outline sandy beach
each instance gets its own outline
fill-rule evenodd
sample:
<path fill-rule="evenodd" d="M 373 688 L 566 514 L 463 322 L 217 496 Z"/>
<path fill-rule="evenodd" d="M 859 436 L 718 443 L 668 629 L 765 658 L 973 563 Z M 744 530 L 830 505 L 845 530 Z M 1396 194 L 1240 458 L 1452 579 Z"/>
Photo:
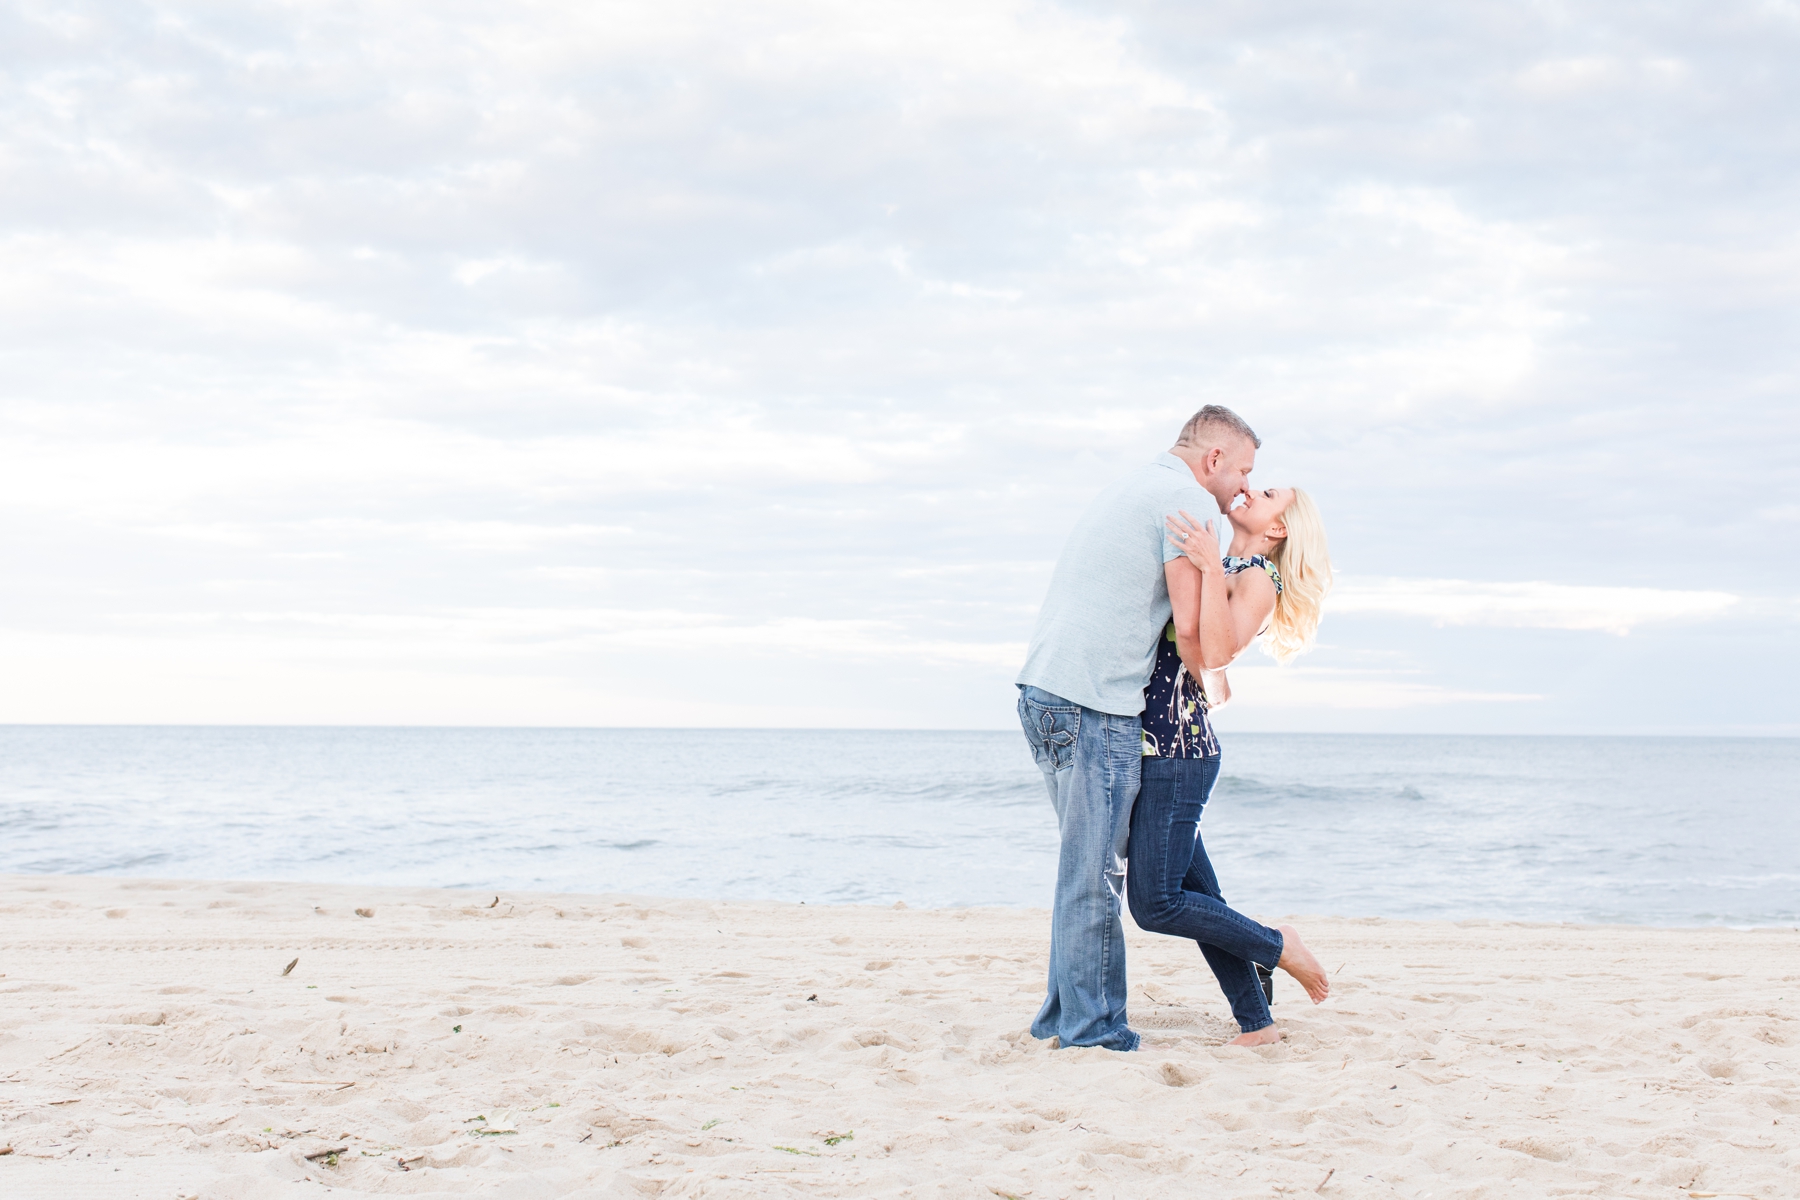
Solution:
<path fill-rule="evenodd" d="M 1131 930 L 1132 1022 L 1147 1035 L 1141 1052 L 1054 1051 L 1025 1032 L 1040 994 L 1049 916 L 1044 911 L 875 909 L 264 883 L 203 883 L 9 876 L 0 879 L 0 1146 L 0 1192 L 9 1197 L 241 1198 L 346 1192 L 446 1196 L 929 1196 L 962 1197 L 1696 1195 L 1784 1197 L 1800 1193 L 1800 932 L 1301 919 L 1334 979 L 1335 997 L 1317 1009 L 1280 977 L 1275 1012 L 1288 1040 L 1259 1050 L 1223 1047 L 1235 1029 L 1193 946 Z"/>

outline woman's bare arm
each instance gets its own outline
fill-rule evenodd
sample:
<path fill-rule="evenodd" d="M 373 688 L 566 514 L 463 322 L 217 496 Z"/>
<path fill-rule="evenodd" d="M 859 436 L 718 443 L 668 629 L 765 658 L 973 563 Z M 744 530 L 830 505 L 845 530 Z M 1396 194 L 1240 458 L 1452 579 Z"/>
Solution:
<path fill-rule="evenodd" d="M 1165 563 L 1165 577 L 1170 598 L 1178 654 L 1190 674 L 1200 680 L 1210 707 L 1217 709 L 1230 702 L 1231 692 L 1225 671 L 1207 669 L 1201 653 L 1200 629 L 1202 578 L 1200 570 L 1184 556 Z"/>
<path fill-rule="evenodd" d="M 1165 562 L 1165 577 L 1171 605 L 1172 620 L 1175 627 L 1177 652 L 1190 674 L 1198 677 L 1205 668 L 1200 641 L 1200 624 L 1202 600 L 1200 571 L 1184 556 Z"/>
<path fill-rule="evenodd" d="M 1202 588 L 1201 627 L 1200 632 L 1202 654 L 1205 670 L 1222 670 L 1236 657 L 1239 650 L 1235 643 L 1235 624 L 1229 596 L 1229 583 L 1215 550 L 1208 556 L 1211 569 L 1201 568 Z"/>
<path fill-rule="evenodd" d="M 1264 570 L 1249 569 L 1228 577 L 1227 584 L 1228 604 L 1232 626 L 1233 660 L 1243 652 L 1267 626 L 1275 608 L 1278 595 L 1273 582 Z M 1229 663 L 1220 663 L 1221 668 Z"/>
<path fill-rule="evenodd" d="M 1232 644 L 1234 635 L 1226 582 L 1211 521 L 1200 527 L 1182 511 L 1183 523 L 1169 518 L 1170 538 L 1186 556 L 1165 563 L 1165 577 L 1170 586 L 1171 607 L 1175 614 L 1178 650 L 1190 672 L 1197 676 L 1204 670 L 1222 668 L 1234 654 Z M 1176 582 L 1168 569 L 1178 563 L 1186 564 L 1196 579 L 1191 578 L 1188 571 L 1180 572 L 1185 609 L 1175 608 Z M 1189 601 L 1185 589 L 1196 581 L 1199 593 Z M 1184 629 L 1183 616 L 1191 612 L 1194 629 Z M 1198 641 L 1191 654 L 1184 644 L 1184 637 Z"/>
<path fill-rule="evenodd" d="M 1243 652 L 1267 624 L 1274 611 L 1277 591 L 1265 571 L 1248 571 L 1225 577 L 1211 528 L 1197 525 L 1187 513 L 1166 519 L 1171 540 L 1184 551 L 1200 576 L 1201 592 L 1198 610 L 1202 665 L 1208 671 L 1223 670 Z"/>

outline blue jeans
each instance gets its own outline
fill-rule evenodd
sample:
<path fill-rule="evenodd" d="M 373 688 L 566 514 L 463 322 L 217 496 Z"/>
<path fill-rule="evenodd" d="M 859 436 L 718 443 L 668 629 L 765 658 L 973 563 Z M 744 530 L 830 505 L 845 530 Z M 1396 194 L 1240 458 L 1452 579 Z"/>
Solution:
<path fill-rule="evenodd" d="M 1097 1046 L 1120 1051 L 1136 1050 L 1140 1036 L 1128 1027 L 1126 957 L 1121 916 L 1125 861 L 1132 806 L 1138 790 L 1142 742 L 1141 719 L 1097 712 L 1031 686 L 1022 685 L 1018 712 L 1033 755 L 1044 776 L 1059 823 L 1061 846 L 1053 907 L 1047 997 L 1030 1030 L 1036 1038 L 1058 1037 L 1061 1046 Z"/>
<path fill-rule="evenodd" d="M 1274 1023 L 1253 963 L 1273 968 L 1280 959 L 1284 941 L 1281 933 L 1227 907 L 1200 837 L 1201 814 L 1220 769 L 1219 756 L 1202 759 L 1144 758 L 1141 790 L 1131 819 L 1129 905 L 1136 924 L 1147 931 L 1194 939 L 1217 979 L 1243 1032 L 1253 1032 Z"/>

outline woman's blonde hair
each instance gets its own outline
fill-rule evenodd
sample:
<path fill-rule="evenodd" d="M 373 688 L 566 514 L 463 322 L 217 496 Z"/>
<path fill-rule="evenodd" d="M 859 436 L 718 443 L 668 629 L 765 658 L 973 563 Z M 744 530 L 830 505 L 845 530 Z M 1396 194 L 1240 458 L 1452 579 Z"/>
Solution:
<path fill-rule="evenodd" d="M 1332 584 L 1332 572 L 1325 530 L 1317 507 L 1306 491 L 1295 489 L 1293 499 L 1282 515 L 1288 534 L 1268 555 L 1283 583 L 1266 637 L 1265 648 L 1278 662 L 1286 663 L 1312 646 L 1321 617 L 1321 605 Z"/>

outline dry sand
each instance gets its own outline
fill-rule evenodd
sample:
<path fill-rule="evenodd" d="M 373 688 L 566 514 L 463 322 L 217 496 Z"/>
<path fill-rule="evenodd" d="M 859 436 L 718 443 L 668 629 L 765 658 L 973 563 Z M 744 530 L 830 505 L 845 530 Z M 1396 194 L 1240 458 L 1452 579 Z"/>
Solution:
<path fill-rule="evenodd" d="M 1335 998 L 1316 1009 L 1279 976 L 1276 1012 L 1289 1040 L 1260 1050 L 1221 1047 L 1235 1029 L 1193 946 L 1131 931 L 1132 1022 L 1147 1035 L 1141 1052 L 1053 1051 L 1025 1033 L 1040 993 L 1049 918 L 1041 911 L 836 908 L 535 894 L 481 896 L 436 890 L 0 877 L 0 1146 L 0 1196 L 287 1197 L 335 1192 L 497 1196 L 1220 1197 L 1300 1193 L 1330 1197 L 1800 1195 L 1800 933 L 1336 920 L 1301 923 L 1334 978 Z"/>

